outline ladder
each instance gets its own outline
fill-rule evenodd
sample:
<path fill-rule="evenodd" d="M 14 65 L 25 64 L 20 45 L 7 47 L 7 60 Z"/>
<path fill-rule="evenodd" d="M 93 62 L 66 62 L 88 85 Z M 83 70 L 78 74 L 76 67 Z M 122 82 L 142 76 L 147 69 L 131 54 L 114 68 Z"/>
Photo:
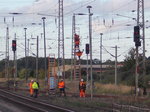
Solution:
<path fill-rule="evenodd" d="M 48 92 L 50 95 L 54 95 L 56 93 L 57 85 L 57 77 L 55 67 L 56 69 L 56 62 L 55 55 L 53 54 L 49 54 L 48 61 Z"/>
<path fill-rule="evenodd" d="M 81 65 L 80 58 L 82 54 L 82 52 L 80 50 L 80 38 L 78 34 L 75 34 L 74 37 L 75 40 L 74 45 L 74 80 L 80 80 L 81 78 L 81 66 L 80 68 Z"/>
<path fill-rule="evenodd" d="M 80 63 L 80 59 L 76 59 L 75 61 L 74 72 L 74 79 L 76 80 L 80 80 L 81 78 L 81 70 Z"/>

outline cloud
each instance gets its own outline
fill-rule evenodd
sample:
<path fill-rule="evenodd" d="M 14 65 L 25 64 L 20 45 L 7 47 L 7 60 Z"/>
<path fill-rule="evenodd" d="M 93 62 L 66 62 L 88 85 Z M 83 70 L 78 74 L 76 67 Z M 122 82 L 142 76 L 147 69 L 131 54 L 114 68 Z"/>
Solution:
<path fill-rule="evenodd" d="M 88 12 L 86 7 L 87 5 L 91 5 L 93 8 L 92 7 L 91 11 L 94 15 L 98 15 L 103 17 L 108 17 L 108 15 L 111 15 L 119 13 L 124 14 L 122 13 L 130 12 L 132 10 L 136 10 L 137 8 L 136 3 L 138 1 L 134 0 L 100 0 L 64 0 L 64 17 L 65 15 L 65 14 L 70 15 L 72 15 L 72 13 L 77 12 L 87 13 Z M 36 13 L 51 14 L 58 15 L 58 0 L 35 0 L 35 2 L 30 5 L 26 6 L 16 9 L 12 10 L 11 12 L 31 13 Z M 150 2 L 149 0 L 145 0 L 145 7 L 150 7 Z M 10 11 L 9 9 L 8 12 Z M 27 16 L 29 16 L 28 14 Z M 4 10 L 3 11 L 4 13 Z"/>
<path fill-rule="evenodd" d="M 111 29 L 111 33 L 122 31 L 126 32 L 128 30 L 132 31 L 132 26 L 133 26 L 135 22 L 128 18 L 116 16 L 115 14 L 119 14 L 127 16 L 136 17 L 136 11 L 134 14 L 130 11 L 138 9 L 137 8 L 137 0 L 64 0 L 64 6 L 65 28 L 65 32 L 67 32 L 67 36 L 71 35 L 71 21 L 72 21 L 71 17 L 73 13 L 81 12 L 82 13 L 88 13 L 88 11 L 86 7 L 87 5 L 91 5 L 92 7 L 91 11 L 93 14 L 93 35 L 99 35 L 100 31 L 106 34 L 108 34 Z M 29 24 L 35 22 L 40 23 L 42 22 L 41 18 L 42 16 L 36 14 L 38 13 L 45 14 L 58 15 L 58 0 L 35 0 L 31 5 L 27 5 L 23 7 L 18 7 L 18 8 L 10 11 L 14 12 L 18 12 L 23 13 L 22 15 L 12 15 L 8 14 L 10 10 L 6 9 L 1 10 L 1 16 L 15 16 L 15 20 L 16 24 L 20 25 L 23 24 Z M 85 37 L 88 35 L 88 29 L 87 31 L 88 26 L 87 22 L 88 18 L 83 17 L 78 19 L 77 23 L 80 22 L 84 23 L 86 28 L 82 28 L 81 31 L 81 36 L 83 32 Z M 51 22 L 49 21 L 56 18 L 54 17 L 46 16 L 47 18 L 46 22 L 47 21 L 51 24 L 55 24 L 55 21 Z M 147 11 L 149 6 L 150 8 L 150 0 L 145 0 L 145 5 Z M 115 22 L 114 24 L 111 28 L 107 28 L 112 24 L 111 22 L 113 18 Z M 106 21 L 106 26 L 104 26 L 103 21 L 104 18 Z M 129 24 L 133 25 L 128 27 L 125 25 L 131 23 Z M 57 37 L 57 33 L 55 33 L 54 35 L 55 39 Z M 0 22 L 3 22 L 3 18 L 0 18 Z M 9 20 L 10 22 L 12 17 L 10 17 Z M 55 32 L 57 32 L 57 30 L 55 27 Z M 23 27 L 19 28 L 22 29 L 22 28 Z M 129 34 L 132 35 L 132 34 L 133 33 Z M 49 34 L 46 35 L 49 36 Z M 52 32 L 47 32 L 50 33 Z"/>

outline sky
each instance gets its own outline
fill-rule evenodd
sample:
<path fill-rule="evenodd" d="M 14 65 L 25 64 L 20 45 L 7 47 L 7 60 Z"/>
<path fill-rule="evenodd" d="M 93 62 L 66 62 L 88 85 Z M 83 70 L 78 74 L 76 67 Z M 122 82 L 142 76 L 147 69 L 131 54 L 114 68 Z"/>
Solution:
<path fill-rule="evenodd" d="M 64 0 L 64 21 L 65 55 L 66 58 L 71 58 L 72 26 L 72 19 L 73 13 L 81 13 L 88 14 L 87 6 L 90 5 L 92 6 L 91 12 L 93 13 L 92 20 L 92 37 L 93 59 L 100 59 L 100 33 L 103 33 L 103 49 L 102 53 L 103 62 L 107 60 L 115 60 L 115 58 L 111 55 L 115 55 L 115 51 L 114 47 L 117 45 L 118 49 L 117 51 L 118 57 L 118 61 L 123 61 L 131 48 L 134 48 L 133 35 L 133 28 L 136 24 L 136 21 L 131 18 L 137 18 L 137 0 Z M 29 56 L 34 56 L 33 53 L 36 54 L 36 37 L 39 36 L 40 57 L 44 57 L 44 53 L 43 36 L 40 34 L 43 33 L 42 21 L 41 17 L 46 17 L 46 39 L 47 57 L 50 54 L 55 54 L 57 58 L 58 40 L 58 17 L 57 19 L 58 13 L 58 0 L 6 0 L 4 1 L 0 0 L 0 29 L 1 27 L 0 35 L 0 39 L 1 39 L 0 43 L 2 47 L 0 49 L 0 60 L 5 58 L 4 52 L 5 54 L 6 36 L 6 27 L 9 27 L 9 45 L 10 58 L 13 59 L 13 53 L 11 49 L 11 42 L 15 37 L 15 33 L 17 40 L 17 57 L 18 59 L 25 56 L 24 51 L 24 28 L 27 27 L 27 39 L 29 39 Z M 89 42 L 88 31 L 88 15 L 76 15 L 76 25 L 77 33 L 80 35 L 81 41 L 80 49 L 85 51 L 81 57 L 81 58 L 86 59 L 85 48 L 85 44 Z M 150 0 L 145 0 L 145 24 L 146 30 L 145 28 L 146 40 L 146 56 L 149 57 L 150 53 L 149 49 L 150 47 L 149 27 L 150 25 L 149 21 L 150 15 L 149 11 L 150 7 Z M 142 49 L 140 46 L 139 52 L 142 53 Z M 22 13 L 16 15 L 11 13 Z"/>

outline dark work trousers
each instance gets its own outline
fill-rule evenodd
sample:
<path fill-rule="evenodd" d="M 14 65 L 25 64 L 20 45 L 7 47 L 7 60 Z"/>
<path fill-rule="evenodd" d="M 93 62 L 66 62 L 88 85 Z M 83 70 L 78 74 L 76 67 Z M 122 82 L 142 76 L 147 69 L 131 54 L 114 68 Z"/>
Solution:
<path fill-rule="evenodd" d="M 60 95 L 61 97 L 63 93 L 64 97 L 65 95 L 66 97 L 65 88 L 60 88 Z"/>
<path fill-rule="evenodd" d="M 33 95 L 36 99 L 38 95 L 38 89 L 34 89 L 34 95 Z"/>

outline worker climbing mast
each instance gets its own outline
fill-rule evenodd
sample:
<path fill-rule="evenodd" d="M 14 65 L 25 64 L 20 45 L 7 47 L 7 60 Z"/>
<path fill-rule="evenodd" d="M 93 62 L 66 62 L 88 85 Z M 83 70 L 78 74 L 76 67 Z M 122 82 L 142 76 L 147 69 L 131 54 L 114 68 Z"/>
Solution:
<path fill-rule="evenodd" d="M 71 64 L 71 81 L 72 79 L 76 80 L 81 79 L 81 70 L 80 63 L 81 65 L 80 58 L 82 54 L 82 52 L 80 50 L 80 39 L 79 35 L 80 31 L 79 33 L 79 28 L 76 27 L 75 16 L 75 14 L 73 14 L 72 27 L 72 49 Z"/>
<path fill-rule="evenodd" d="M 80 58 L 83 52 L 81 51 L 80 50 L 80 39 L 79 35 L 75 34 L 74 35 L 74 51 L 75 57 L 75 61 L 74 65 L 75 63 L 74 68 L 74 79 L 77 80 L 79 79 L 80 81 L 81 77 L 81 62 Z"/>

